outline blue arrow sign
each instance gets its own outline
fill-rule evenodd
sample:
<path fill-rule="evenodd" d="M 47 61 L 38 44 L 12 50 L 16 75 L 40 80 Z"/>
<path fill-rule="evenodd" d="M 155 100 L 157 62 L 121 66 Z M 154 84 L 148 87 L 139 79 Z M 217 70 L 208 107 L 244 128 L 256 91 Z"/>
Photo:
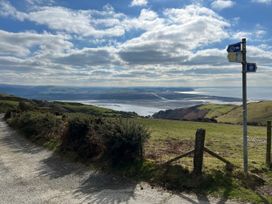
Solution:
<path fill-rule="evenodd" d="M 257 67 L 256 63 L 247 63 L 247 68 L 246 66 L 247 70 L 245 71 L 250 72 L 256 72 L 257 68 Z"/>
<path fill-rule="evenodd" d="M 238 43 L 229 45 L 227 49 L 227 52 L 241 52 L 241 43 L 240 42 Z"/>

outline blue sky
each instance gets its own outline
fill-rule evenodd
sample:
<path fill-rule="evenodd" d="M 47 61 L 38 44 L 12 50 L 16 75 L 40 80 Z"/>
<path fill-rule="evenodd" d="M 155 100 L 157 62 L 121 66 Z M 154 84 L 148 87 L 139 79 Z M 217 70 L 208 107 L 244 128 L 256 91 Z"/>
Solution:
<path fill-rule="evenodd" d="M 245 36 L 248 41 L 248 61 L 258 63 L 258 73 L 248 74 L 249 86 L 271 86 L 272 62 L 272 0 L 205 0 L 101 0 L 97 1 L 83 0 L 78 1 L 74 0 L 0 0 L 0 83 L 11 84 L 93 86 L 241 86 L 241 64 L 227 62 L 226 46 L 231 43 L 235 43 Z"/>

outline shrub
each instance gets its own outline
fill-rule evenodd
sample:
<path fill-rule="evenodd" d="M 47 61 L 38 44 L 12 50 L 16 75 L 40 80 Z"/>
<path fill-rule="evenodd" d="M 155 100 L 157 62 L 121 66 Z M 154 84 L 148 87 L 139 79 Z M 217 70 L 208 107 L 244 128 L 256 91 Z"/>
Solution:
<path fill-rule="evenodd" d="M 62 138 L 61 150 L 66 151 L 64 150 L 75 151 L 81 158 L 86 159 L 88 159 L 96 157 L 98 157 L 103 154 L 104 150 L 102 141 L 101 143 L 99 137 L 97 137 L 95 128 L 96 120 L 89 118 L 84 118 L 76 117 L 71 119 L 68 122 L 68 128 Z"/>
<path fill-rule="evenodd" d="M 30 102 L 20 101 L 18 107 L 19 110 L 22 111 L 32 111 L 36 109 L 37 107 L 34 103 Z"/>
<path fill-rule="evenodd" d="M 24 133 L 25 135 L 34 139 L 44 137 L 42 138 L 47 138 L 51 135 L 53 135 L 51 133 L 57 130 L 61 122 L 56 116 L 50 113 L 42 113 L 38 112 L 26 111 L 16 115 L 15 117 L 11 117 L 8 121 L 9 124 Z"/>
<path fill-rule="evenodd" d="M 128 119 L 105 119 L 84 116 L 82 115 L 76 115 L 67 118 L 57 116 L 49 112 L 42 112 L 35 110 L 37 111 L 28 111 L 18 112 L 7 116 L 7 120 L 9 124 L 22 132 L 27 136 L 34 140 L 38 140 L 45 143 L 47 142 L 54 141 L 54 144 L 60 144 L 59 148 L 63 151 L 70 151 L 74 152 L 82 159 L 89 160 L 87 159 L 97 160 L 99 159 L 107 162 L 114 166 L 120 164 L 127 164 L 143 158 L 143 145 L 145 141 L 149 136 L 148 131 L 142 126 Z"/>
<path fill-rule="evenodd" d="M 4 115 L 4 119 L 6 120 L 12 117 L 12 111 L 7 111 Z"/>
<path fill-rule="evenodd" d="M 5 113 L 12 110 L 16 109 L 17 105 L 16 104 L 11 102 L 11 103 L 5 101 L 1 101 L 0 99 L 0 113 Z"/>
<path fill-rule="evenodd" d="M 68 125 L 68 129 L 63 137 L 61 148 L 63 151 L 67 150 L 71 151 L 75 151 L 81 158 L 88 159 L 103 159 L 110 162 L 113 165 L 121 164 L 121 163 L 125 164 L 140 159 L 142 159 L 143 153 L 142 151 L 144 142 L 149 136 L 148 132 L 143 126 L 139 125 L 134 122 L 127 120 L 109 120 L 97 118 L 90 118 L 88 119 L 84 118 L 76 117 L 69 120 Z"/>
<path fill-rule="evenodd" d="M 121 119 L 112 123 L 108 123 L 104 125 L 103 139 L 107 148 L 107 156 L 111 161 L 113 165 L 116 164 L 132 162 L 143 158 L 143 147 L 144 143 L 149 136 L 149 133 L 145 127 L 130 120 Z"/>

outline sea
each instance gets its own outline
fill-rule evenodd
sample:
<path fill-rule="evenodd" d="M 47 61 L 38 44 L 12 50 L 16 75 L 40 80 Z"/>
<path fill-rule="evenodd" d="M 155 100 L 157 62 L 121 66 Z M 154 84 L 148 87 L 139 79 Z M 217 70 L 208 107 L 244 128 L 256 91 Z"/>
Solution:
<path fill-rule="evenodd" d="M 200 88 L 195 88 L 194 91 L 195 93 L 200 94 L 216 96 L 231 97 L 238 98 L 242 98 L 242 91 L 241 87 L 202 87 Z M 272 87 L 249 87 L 247 88 L 247 92 L 248 100 L 251 101 L 271 100 L 272 100 Z"/>
<path fill-rule="evenodd" d="M 241 104 L 242 92 L 241 87 L 196 87 L 192 90 L 188 91 L 177 92 L 183 94 L 191 94 L 193 97 L 187 97 L 177 100 L 166 100 L 162 99 L 161 101 L 138 101 L 125 100 L 120 101 L 112 100 L 79 100 L 75 101 L 85 104 L 89 104 L 120 111 L 130 112 L 134 112 L 141 116 L 152 116 L 153 114 L 162 110 L 181 108 L 183 108 L 201 104 L 213 103 L 220 104 L 234 104 L 239 105 Z M 248 102 L 254 102 L 266 100 L 272 100 L 272 87 L 249 87 L 247 90 Z M 235 98 L 235 100 L 228 100 L 224 98 L 226 97 Z M 206 96 L 216 96 L 213 98 Z M 196 94 L 200 97 L 195 98 Z"/>

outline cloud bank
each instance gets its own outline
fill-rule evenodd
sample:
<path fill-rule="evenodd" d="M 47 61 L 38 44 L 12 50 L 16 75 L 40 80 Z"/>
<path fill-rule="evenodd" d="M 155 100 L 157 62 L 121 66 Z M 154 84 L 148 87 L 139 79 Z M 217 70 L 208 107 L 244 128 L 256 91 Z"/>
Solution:
<path fill-rule="evenodd" d="M 0 3 L 0 14 L 3 18 L 12 19 L 21 23 L 29 22 L 44 27 L 44 31 L 28 31 L 16 32 L 0 30 L 0 83 L 44 84 L 65 85 L 113 85 L 117 86 L 140 85 L 196 86 L 201 85 L 230 85 L 240 85 L 240 65 L 227 63 L 225 46 L 216 47 L 217 44 L 229 39 L 238 39 L 241 35 L 250 34 L 244 31 L 233 31 L 231 21 L 224 18 L 212 9 L 198 4 L 192 4 L 179 8 L 166 8 L 160 12 L 147 8 L 142 8 L 137 16 L 130 16 L 124 13 L 118 12 L 110 5 L 106 5 L 100 10 L 91 9 L 79 10 L 58 6 L 52 1 L 52 5 L 44 6 L 42 1 L 27 1 L 35 6 L 28 10 L 20 11 L 7 1 L 3 0 Z M 248 50 L 249 58 L 253 62 L 257 62 L 262 69 L 259 75 L 266 77 L 272 65 L 272 53 L 271 48 L 262 43 L 258 46 L 249 46 Z M 212 8 L 219 10 L 233 6 L 233 1 L 213 1 Z M 261 39 L 266 31 L 258 27 L 254 35 Z M 136 1 L 135 5 L 146 5 L 147 1 Z M 252 80 L 257 80 L 256 76 L 252 76 Z M 261 83 L 268 83 L 264 79 Z"/>

